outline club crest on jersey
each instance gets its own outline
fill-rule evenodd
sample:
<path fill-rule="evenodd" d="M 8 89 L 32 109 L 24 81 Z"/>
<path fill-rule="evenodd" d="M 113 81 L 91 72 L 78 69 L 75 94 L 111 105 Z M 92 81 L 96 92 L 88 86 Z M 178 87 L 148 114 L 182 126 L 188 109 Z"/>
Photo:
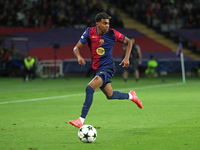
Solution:
<path fill-rule="evenodd" d="M 99 43 L 102 44 L 104 43 L 104 39 L 99 39 Z"/>
<path fill-rule="evenodd" d="M 101 47 L 100 47 L 96 49 L 97 54 L 100 55 L 104 55 L 105 51 L 105 49 Z"/>

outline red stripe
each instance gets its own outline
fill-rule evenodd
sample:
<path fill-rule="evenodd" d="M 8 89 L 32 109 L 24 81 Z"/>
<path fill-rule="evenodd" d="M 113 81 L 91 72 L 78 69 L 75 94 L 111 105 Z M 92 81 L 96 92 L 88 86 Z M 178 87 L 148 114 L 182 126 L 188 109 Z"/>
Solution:
<path fill-rule="evenodd" d="M 90 47 L 93 58 L 93 60 L 91 64 L 93 68 L 93 69 L 97 70 L 99 66 L 100 58 L 101 56 L 97 54 L 96 50 L 97 48 L 102 46 L 102 45 L 99 41 L 100 38 L 101 40 L 101 36 L 97 34 L 96 29 L 98 27 L 93 27 L 95 28 L 91 28 L 89 31 L 89 37 L 91 41 L 90 44 L 91 44 Z"/>
<path fill-rule="evenodd" d="M 49 30 L 46 28 L 30 28 L 16 27 L 0 27 L 0 34 L 6 35 L 7 34 L 19 32 L 23 32 L 21 33 L 26 32 L 37 32 Z"/>

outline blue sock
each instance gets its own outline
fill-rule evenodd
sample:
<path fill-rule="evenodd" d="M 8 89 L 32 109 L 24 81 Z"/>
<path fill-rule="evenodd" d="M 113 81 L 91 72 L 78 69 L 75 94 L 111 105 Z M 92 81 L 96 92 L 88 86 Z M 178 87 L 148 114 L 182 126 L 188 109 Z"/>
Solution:
<path fill-rule="evenodd" d="M 93 101 L 93 95 L 94 91 L 92 87 L 88 85 L 88 87 L 87 85 L 85 92 L 86 90 L 86 95 L 84 104 L 83 104 L 81 116 L 82 118 L 86 118 L 86 114 L 87 115 L 91 105 Z"/>
<path fill-rule="evenodd" d="M 113 95 L 108 99 L 129 99 L 129 94 L 128 93 L 124 93 L 117 91 L 113 91 Z"/>

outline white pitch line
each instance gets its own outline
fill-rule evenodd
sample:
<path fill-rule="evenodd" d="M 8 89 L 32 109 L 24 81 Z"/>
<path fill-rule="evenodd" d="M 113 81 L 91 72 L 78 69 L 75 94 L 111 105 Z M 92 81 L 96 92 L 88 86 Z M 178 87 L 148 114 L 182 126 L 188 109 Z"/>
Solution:
<path fill-rule="evenodd" d="M 50 97 L 39 98 L 31 99 L 20 100 L 12 101 L 4 102 L 0 102 L 0 105 L 4 104 L 17 103 L 28 102 L 35 101 L 39 101 L 52 99 L 56 99 L 69 97 L 80 96 L 84 96 L 85 94 L 86 93 L 82 93 L 80 94 L 64 95 L 60 96 Z M 134 91 L 135 90 L 147 89 L 156 88 L 165 87 L 176 86 L 184 84 L 182 83 L 175 83 L 173 84 L 157 85 L 151 86 L 147 86 L 134 88 Z M 122 89 L 115 89 L 119 91 L 124 91 L 133 89 L 133 88 L 124 88 Z M 103 92 L 101 92 L 95 92 L 95 94 L 99 94 Z"/>
<path fill-rule="evenodd" d="M 169 84 L 161 85 L 147 86 L 134 88 L 130 88 L 118 89 L 116 89 L 120 91 L 131 90 L 137 90 L 148 89 L 155 88 L 166 87 L 175 86 L 182 85 L 185 83 L 180 82 L 182 83 L 177 83 Z"/>

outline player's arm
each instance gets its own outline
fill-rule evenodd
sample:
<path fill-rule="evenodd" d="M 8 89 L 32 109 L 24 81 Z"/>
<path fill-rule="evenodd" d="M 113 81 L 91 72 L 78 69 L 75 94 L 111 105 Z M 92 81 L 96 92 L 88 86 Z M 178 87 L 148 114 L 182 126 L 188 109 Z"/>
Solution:
<path fill-rule="evenodd" d="M 118 65 L 122 65 L 123 63 L 123 66 L 121 66 L 126 68 L 129 67 L 130 61 L 129 63 L 129 59 L 132 47 L 132 42 L 130 38 L 129 40 L 129 38 L 125 36 L 124 42 L 123 43 L 127 45 L 126 49 L 126 53 L 124 58 L 120 64 Z"/>
<path fill-rule="evenodd" d="M 77 57 L 78 63 L 80 65 L 85 65 L 86 63 L 83 57 L 81 56 L 80 51 L 80 50 L 83 46 L 83 44 L 79 41 L 75 46 L 73 50 L 74 55 Z"/>

